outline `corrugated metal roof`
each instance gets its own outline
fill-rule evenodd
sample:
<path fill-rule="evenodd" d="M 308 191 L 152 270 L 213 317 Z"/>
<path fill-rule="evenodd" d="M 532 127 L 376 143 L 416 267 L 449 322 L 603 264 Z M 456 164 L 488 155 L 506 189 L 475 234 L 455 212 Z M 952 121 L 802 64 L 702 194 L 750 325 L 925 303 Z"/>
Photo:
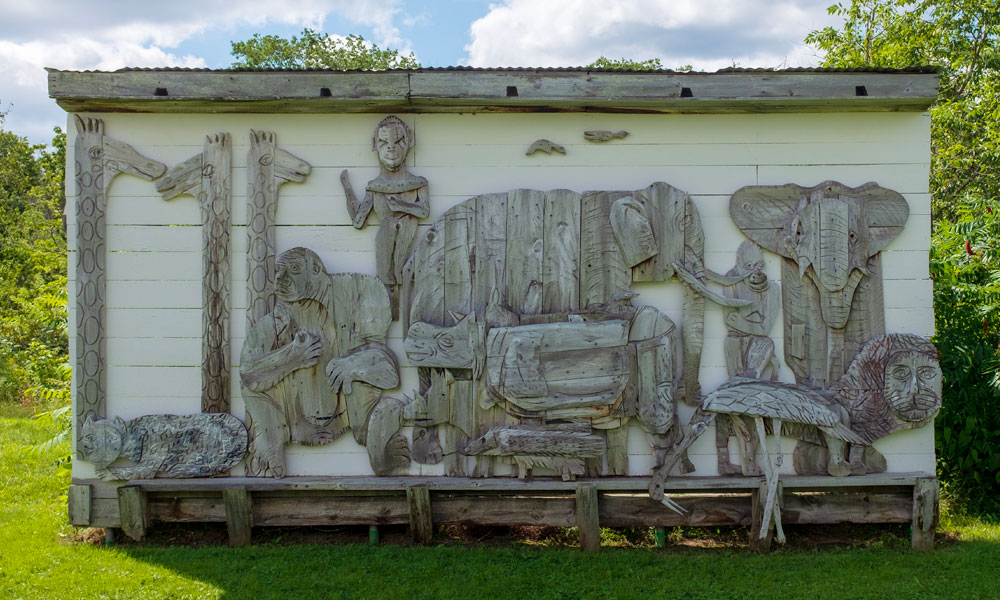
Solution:
<path fill-rule="evenodd" d="M 728 67 L 713 72 L 695 71 L 680 71 L 668 69 L 648 70 L 639 70 L 575 67 L 471 67 L 467 66 L 425 67 L 413 69 L 388 69 L 375 71 L 369 70 L 297 69 L 272 68 L 266 69 L 227 68 L 220 69 L 177 67 L 127 67 L 112 71 L 94 70 L 77 71 L 46 68 L 50 72 L 103 73 L 157 72 L 264 73 L 280 72 L 305 73 L 311 72 L 318 73 L 415 72 L 461 72 L 465 71 L 484 72 L 587 72 L 641 74 L 668 74 L 705 75 L 731 73 L 761 73 L 768 72 L 785 74 L 846 73 L 921 74 L 936 74 L 942 71 L 941 67 L 929 65 L 902 68 L 875 67 L 841 68 L 807 67 L 783 68 L 785 69 Z"/>

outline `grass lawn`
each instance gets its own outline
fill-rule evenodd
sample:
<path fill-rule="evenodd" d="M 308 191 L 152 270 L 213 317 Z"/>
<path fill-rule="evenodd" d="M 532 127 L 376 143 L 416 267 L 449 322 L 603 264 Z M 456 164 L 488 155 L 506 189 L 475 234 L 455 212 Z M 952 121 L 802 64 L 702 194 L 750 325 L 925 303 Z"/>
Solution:
<path fill-rule="evenodd" d="M 66 475 L 57 473 L 52 460 L 68 451 L 65 447 L 43 455 L 29 449 L 54 434 L 52 424 L 31 420 L 23 409 L 0 407 L 0 598 L 174 598 L 247 598 L 258 600 L 275 597 L 309 598 L 644 598 L 731 598 L 944 599 L 1000 598 L 1000 525 L 969 519 L 946 518 L 942 528 L 950 539 L 928 554 L 910 552 L 908 536 L 888 534 L 853 546 L 812 549 L 800 544 L 760 557 L 741 547 L 606 548 L 588 555 L 568 547 L 541 547 L 520 543 L 493 545 L 451 543 L 432 547 L 289 544 L 265 533 L 265 542 L 242 550 L 219 546 L 124 545 L 108 547 L 89 541 L 66 523 Z"/>

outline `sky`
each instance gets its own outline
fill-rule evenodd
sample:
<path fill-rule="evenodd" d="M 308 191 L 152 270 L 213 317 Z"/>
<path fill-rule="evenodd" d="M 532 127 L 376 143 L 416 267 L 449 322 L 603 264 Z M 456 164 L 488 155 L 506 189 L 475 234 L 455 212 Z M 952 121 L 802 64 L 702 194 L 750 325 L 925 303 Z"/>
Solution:
<path fill-rule="evenodd" d="M 329 0 L 0 0 L 0 112 L 6 112 L 4 127 L 38 144 L 50 141 L 53 127 L 66 125 L 66 114 L 48 97 L 45 67 L 72 70 L 112 70 L 125 67 L 177 67 L 226 68 L 232 63 L 231 42 L 250 38 L 255 33 L 292 36 L 308 27 L 334 35 L 358 34 L 378 45 L 413 54 L 423 66 L 528 67 L 582 66 L 602 56 L 640 60 L 659 58 L 666 69 L 690 64 L 697 70 L 712 71 L 727 67 L 782 67 L 815 66 L 820 57 L 802 41 L 810 31 L 838 23 L 826 10 L 830 0 Z"/>

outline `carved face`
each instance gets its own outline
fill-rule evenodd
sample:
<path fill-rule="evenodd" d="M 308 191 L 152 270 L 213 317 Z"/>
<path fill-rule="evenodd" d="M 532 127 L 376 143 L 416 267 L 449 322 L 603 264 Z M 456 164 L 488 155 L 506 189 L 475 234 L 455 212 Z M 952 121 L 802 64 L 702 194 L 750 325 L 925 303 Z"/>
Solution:
<path fill-rule="evenodd" d="M 903 421 L 912 422 L 923 421 L 936 413 L 941 404 L 942 371 L 937 361 L 921 352 L 901 352 L 889 357 L 885 371 L 885 395 L 895 417 Z"/>
<path fill-rule="evenodd" d="M 409 150 L 409 136 L 404 126 L 397 122 L 389 122 L 377 128 L 375 143 L 380 162 L 390 171 L 397 171 L 402 167 Z"/>
<path fill-rule="evenodd" d="M 404 341 L 404 348 L 412 365 L 428 367 L 455 368 L 472 368 L 474 360 L 474 336 L 478 330 L 470 317 L 466 315 L 451 327 L 442 327 L 423 322 L 416 322 L 411 325 Z"/>
<path fill-rule="evenodd" d="M 81 429 L 80 452 L 83 458 L 99 468 L 105 468 L 116 460 L 122 453 L 125 424 L 119 417 L 113 421 L 105 420 L 98 421 L 88 418 Z"/>
<path fill-rule="evenodd" d="M 317 297 L 321 289 L 321 276 L 324 270 L 321 260 L 312 251 L 302 248 L 296 248 L 280 254 L 276 261 L 275 293 L 278 299 L 284 302 L 292 302 Z"/>
<path fill-rule="evenodd" d="M 744 241 L 740 246 L 737 252 L 736 274 L 741 275 L 749 275 L 747 281 L 750 288 L 755 291 L 760 291 L 767 288 L 767 276 L 765 272 L 765 262 L 760 247 L 750 241 Z"/>

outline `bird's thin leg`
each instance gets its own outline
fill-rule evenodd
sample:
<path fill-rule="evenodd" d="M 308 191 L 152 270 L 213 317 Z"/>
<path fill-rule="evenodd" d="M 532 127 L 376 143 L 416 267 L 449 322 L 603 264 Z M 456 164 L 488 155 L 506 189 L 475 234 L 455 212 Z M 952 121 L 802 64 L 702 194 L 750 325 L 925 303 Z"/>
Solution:
<path fill-rule="evenodd" d="M 773 516 L 775 524 L 776 538 L 779 543 L 784 544 L 786 540 L 782 527 L 780 509 L 780 501 L 777 500 L 777 492 L 780 476 L 780 468 L 783 461 L 781 443 L 781 420 L 772 418 L 773 431 L 776 445 L 776 463 L 773 480 L 768 482 L 768 493 L 769 497 L 773 495 L 776 498 L 773 506 Z"/>
<path fill-rule="evenodd" d="M 777 479 L 769 455 L 766 442 L 766 433 L 762 416 L 755 416 L 754 419 L 758 435 L 761 441 L 762 459 L 765 472 L 765 476 L 768 486 L 768 491 L 763 509 L 760 539 L 765 539 L 769 533 L 776 491 L 776 483 Z M 774 481 L 773 489 L 775 493 L 772 493 L 772 481 Z"/>

